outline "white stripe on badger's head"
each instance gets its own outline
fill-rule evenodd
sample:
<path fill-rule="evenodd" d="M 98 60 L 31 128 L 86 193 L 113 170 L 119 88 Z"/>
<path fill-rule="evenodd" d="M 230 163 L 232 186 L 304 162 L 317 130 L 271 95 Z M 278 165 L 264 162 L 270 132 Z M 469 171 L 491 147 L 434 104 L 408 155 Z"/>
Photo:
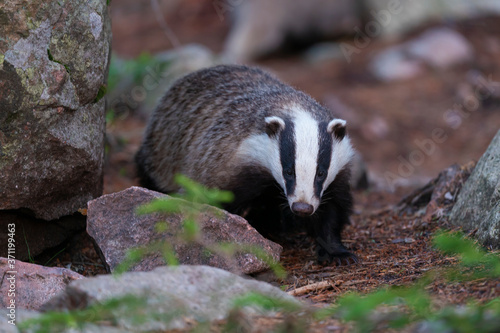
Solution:
<path fill-rule="evenodd" d="M 294 106 L 293 111 L 293 117 L 290 121 L 290 134 L 286 135 L 286 128 L 283 133 L 280 143 L 281 159 L 286 186 L 285 191 L 290 207 L 294 212 L 303 211 L 303 215 L 308 215 L 314 213 L 320 203 L 320 199 L 316 196 L 314 188 L 316 173 L 320 141 L 320 136 L 318 122 L 308 113 Z M 293 151 L 293 159 L 291 154 Z"/>
<path fill-rule="evenodd" d="M 346 135 L 345 120 L 335 119 L 328 123 L 315 120 L 311 114 L 294 105 L 292 110 L 293 118 L 285 120 L 285 127 L 280 136 L 280 160 L 282 165 L 285 184 L 284 190 L 287 197 L 290 208 L 295 214 L 305 216 L 314 214 L 320 205 L 322 196 L 327 187 L 332 183 L 338 173 L 350 160 L 352 156 L 352 150 L 349 139 Z"/>

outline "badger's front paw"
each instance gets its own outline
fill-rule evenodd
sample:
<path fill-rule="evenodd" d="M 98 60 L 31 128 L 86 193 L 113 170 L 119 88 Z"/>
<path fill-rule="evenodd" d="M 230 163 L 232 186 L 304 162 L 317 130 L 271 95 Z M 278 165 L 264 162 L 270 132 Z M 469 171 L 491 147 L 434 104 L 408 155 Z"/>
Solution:
<path fill-rule="evenodd" d="M 339 245 L 331 244 L 327 247 L 318 244 L 317 249 L 317 253 L 318 263 L 321 265 L 329 265 L 334 263 L 338 265 L 338 266 L 355 264 L 359 261 L 358 257 L 352 253 L 347 250 L 343 245 Z"/>

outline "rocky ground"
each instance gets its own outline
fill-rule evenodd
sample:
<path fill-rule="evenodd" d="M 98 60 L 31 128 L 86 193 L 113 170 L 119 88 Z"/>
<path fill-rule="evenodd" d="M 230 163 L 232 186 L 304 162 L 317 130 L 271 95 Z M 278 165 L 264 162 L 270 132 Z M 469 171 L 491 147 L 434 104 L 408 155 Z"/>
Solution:
<path fill-rule="evenodd" d="M 500 95 L 477 101 L 478 108 L 452 120 L 446 117 L 448 111 L 468 102 L 477 86 L 478 75 L 500 90 L 500 64 L 500 20 L 496 17 L 467 20 L 450 26 L 463 34 L 476 51 L 472 63 L 443 70 L 426 70 L 420 76 L 404 81 L 381 83 L 366 69 L 375 52 L 403 41 L 375 41 L 355 56 L 349 65 L 343 57 L 317 62 L 306 61 L 301 53 L 261 60 L 257 63 L 274 71 L 280 78 L 305 91 L 327 106 L 340 109 L 340 116 L 348 120 L 354 143 L 366 160 L 371 181 L 370 189 L 355 192 L 356 205 L 351 225 L 346 228 L 343 242 L 361 258 L 359 264 L 339 267 L 335 266 L 325 267 L 316 265 L 311 240 L 302 234 L 290 235 L 282 242 L 284 246 L 281 262 L 288 273 L 288 277 L 274 282 L 289 291 L 308 286 L 295 292 L 298 297 L 319 306 L 336 301 L 337 297 L 351 290 L 363 293 L 388 285 L 403 285 L 411 283 L 430 270 L 442 268 L 454 263 L 457 259 L 441 255 L 432 248 L 431 237 L 435 231 L 449 226 L 444 218 L 425 219 L 425 209 L 417 209 L 412 212 L 402 213 L 395 208 L 403 197 L 424 184 L 453 163 L 463 164 L 479 159 L 500 127 Z M 108 141 L 104 183 L 104 193 L 113 193 L 137 184 L 133 162 L 133 156 L 140 143 L 145 124 L 144 114 L 125 114 L 108 123 L 107 131 Z M 142 10 L 133 10 L 131 0 L 113 3 L 114 27 L 114 50 L 124 56 L 136 56 L 141 51 L 156 52 L 169 46 L 155 21 L 136 18 Z M 220 20 L 209 2 L 188 1 L 191 5 L 185 7 L 171 24 L 182 43 L 203 42 L 216 52 L 221 50 L 224 35 L 227 31 L 228 20 Z M 64 245 L 35 259 L 39 263 L 70 268 L 86 276 L 106 273 L 93 248 L 88 235 L 82 233 Z M 438 304 L 462 304 L 471 299 L 485 302 L 500 295 L 500 281 L 478 280 L 470 282 L 450 284 L 438 281 L 428 287 Z M 421 148 L 417 143 L 432 139 L 435 129 L 443 129 L 446 137 L 441 143 L 435 141 L 432 152 L 419 155 L 424 157 L 412 164 L 410 169 L 403 168 Z M 404 39 L 409 39 L 428 28 L 427 25 Z M 396 181 L 388 181 L 388 172 L 395 176 Z"/>

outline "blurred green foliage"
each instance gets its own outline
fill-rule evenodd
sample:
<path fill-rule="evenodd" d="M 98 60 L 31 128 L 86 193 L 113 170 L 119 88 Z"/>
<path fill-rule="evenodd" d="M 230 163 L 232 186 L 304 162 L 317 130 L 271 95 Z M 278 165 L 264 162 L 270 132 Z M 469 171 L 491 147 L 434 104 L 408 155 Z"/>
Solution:
<path fill-rule="evenodd" d="M 125 59 L 117 57 L 115 54 L 112 54 L 110 62 L 108 78 L 108 90 L 113 91 L 121 81 L 125 81 L 132 80 L 133 85 L 140 85 L 145 76 L 149 75 L 148 68 L 154 68 L 157 70 L 163 71 L 170 66 L 170 62 L 168 61 L 158 59 L 146 52 L 142 52 L 138 57 L 131 59 Z"/>
<path fill-rule="evenodd" d="M 151 82 L 147 83 L 147 78 L 154 79 L 155 84 L 166 78 L 162 76 L 167 74 L 173 60 L 163 59 L 157 56 L 153 56 L 145 52 L 132 59 L 125 59 L 112 54 L 109 67 L 107 85 L 102 87 L 105 90 L 100 89 L 95 101 L 97 101 L 106 94 L 108 95 L 108 101 L 106 113 L 106 123 L 111 126 L 117 118 L 126 117 L 128 113 L 127 110 L 135 109 L 139 104 L 132 95 L 134 87 L 141 87 L 150 86 Z M 152 91 L 147 90 L 148 94 Z M 144 104 L 144 101 L 139 102 Z"/>

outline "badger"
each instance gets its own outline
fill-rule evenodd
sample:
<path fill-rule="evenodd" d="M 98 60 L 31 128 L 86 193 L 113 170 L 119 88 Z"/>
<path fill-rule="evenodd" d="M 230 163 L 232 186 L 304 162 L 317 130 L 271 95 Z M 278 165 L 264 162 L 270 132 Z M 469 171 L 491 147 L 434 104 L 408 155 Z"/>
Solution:
<path fill-rule="evenodd" d="M 357 262 L 356 256 L 347 250 L 341 242 L 341 232 L 348 222 L 353 203 L 349 180 L 350 174 L 350 162 L 354 153 L 346 128 L 346 121 L 336 118 L 334 114 L 307 95 L 282 82 L 270 74 L 258 68 L 236 65 L 219 65 L 189 74 L 177 80 L 161 99 L 148 124 L 142 144 L 136 155 L 137 170 L 141 186 L 165 193 L 178 192 L 179 187 L 174 180 L 175 174 L 182 174 L 208 187 L 232 191 L 235 198 L 233 202 L 224 207 L 229 212 L 244 216 L 258 231 L 265 234 L 271 225 L 304 224 L 316 243 L 318 260 L 321 264 Z"/>

